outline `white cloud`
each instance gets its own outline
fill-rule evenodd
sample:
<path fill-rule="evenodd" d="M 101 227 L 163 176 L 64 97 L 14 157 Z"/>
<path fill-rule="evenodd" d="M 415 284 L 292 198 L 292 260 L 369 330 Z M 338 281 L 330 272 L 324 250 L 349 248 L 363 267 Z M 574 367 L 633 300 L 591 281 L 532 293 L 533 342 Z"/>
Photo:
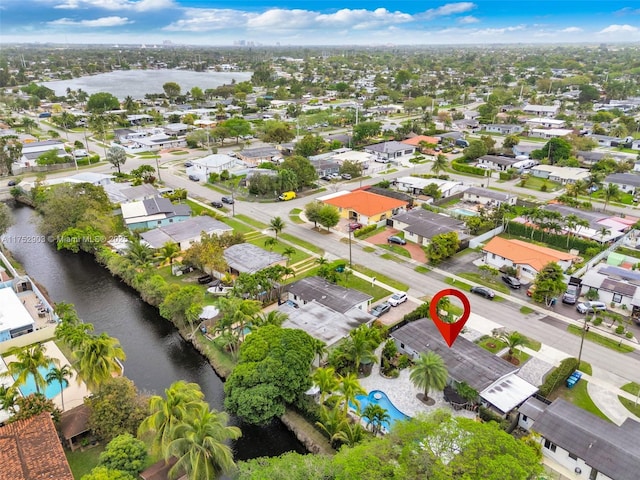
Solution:
<path fill-rule="evenodd" d="M 619 33 L 633 33 L 638 32 L 638 28 L 627 24 L 621 25 L 613 24 L 596 33 L 602 34 Z"/>
<path fill-rule="evenodd" d="M 48 25 L 59 26 L 77 26 L 94 28 L 92 27 L 112 27 L 125 25 L 133 22 L 126 18 L 127 17 L 112 16 L 108 17 L 104 17 L 92 20 L 82 20 L 78 21 L 67 18 L 62 18 L 54 21 L 48 22 Z"/>
<path fill-rule="evenodd" d="M 458 3 L 453 3 L 444 5 L 434 9 L 430 9 L 415 16 L 426 20 L 430 20 L 439 17 L 446 16 L 463 13 L 470 11 L 476 8 L 475 4 L 471 2 L 460 2 Z"/>
<path fill-rule="evenodd" d="M 630 7 L 626 7 L 614 12 L 614 15 L 620 15 L 618 16 L 629 15 L 635 15 L 640 14 L 640 9 L 634 9 Z"/>
<path fill-rule="evenodd" d="M 192 9 L 184 10 L 185 18 L 176 21 L 163 28 L 163 30 L 170 31 L 201 32 L 216 30 L 232 29 L 240 29 L 246 27 L 248 13 L 229 9 Z"/>
<path fill-rule="evenodd" d="M 173 0 L 65 0 L 65 2 L 55 5 L 54 8 L 59 9 L 65 9 L 98 8 L 108 10 L 126 10 L 142 12 L 165 9 L 176 6 Z"/>
<path fill-rule="evenodd" d="M 583 32 L 583 29 L 578 27 L 569 27 L 559 30 L 560 33 L 576 33 Z"/>
<path fill-rule="evenodd" d="M 470 16 L 465 16 L 458 19 L 458 23 L 463 24 L 469 24 L 478 23 L 480 20 L 478 18 L 468 15 Z"/>

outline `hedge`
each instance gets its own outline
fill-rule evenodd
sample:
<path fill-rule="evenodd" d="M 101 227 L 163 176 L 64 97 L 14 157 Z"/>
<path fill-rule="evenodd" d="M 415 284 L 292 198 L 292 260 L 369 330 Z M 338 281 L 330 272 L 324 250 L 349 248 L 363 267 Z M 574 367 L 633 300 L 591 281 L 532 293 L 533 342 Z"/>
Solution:
<path fill-rule="evenodd" d="M 531 236 L 531 228 L 516 222 L 509 222 L 507 226 L 507 232 L 511 235 L 534 240 L 541 241 L 549 245 L 563 250 L 567 248 L 567 237 L 563 235 L 553 234 L 534 227 L 533 239 Z M 586 240 L 576 237 L 572 237 L 569 242 L 569 247 L 573 249 L 577 249 L 581 254 L 585 254 L 588 248 L 595 248 L 598 252 L 602 251 L 604 247 L 598 242 Z"/>
<path fill-rule="evenodd" d="M 578 360 L 575 358 L 566 358 L 561 362 L 559 366 L 552 371 L 547 377 L 544 382 L 539 388 L 539 394 L 548 398 L 551 393 L 557 388 L 563 385 L 569 377 L 578 367 Z"/>
<path fill-rule="evenodd" d="M 451 163 L 452 169 L 463 173 L 467 173 L 480 176 L 486 176 L 486 170 L 481 168 L 476 167 L 458 162 L 454 161 Z"/>
<path fill-rule="evenodd" d="M 362 228 L 358 229 L 354 231 L 353 232 L 354 237 L 359 237 L 363 235 L 373 231 L 378 228 L 377 224 L 371 224 L 373 225 L 368 225 Z"/>

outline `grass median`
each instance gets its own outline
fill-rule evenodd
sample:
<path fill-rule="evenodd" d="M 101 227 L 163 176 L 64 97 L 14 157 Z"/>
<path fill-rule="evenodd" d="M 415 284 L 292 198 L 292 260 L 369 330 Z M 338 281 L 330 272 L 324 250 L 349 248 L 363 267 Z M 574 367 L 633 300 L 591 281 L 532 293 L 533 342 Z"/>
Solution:
<path fill-rule="evenodd" d="M 625 339 L 621 338 L 618 340 L 612 339 L 591 331 L 588 332 L 586 332 L 585 338 L 590 341 L 622 353 L 629 353 L 634 351 L 634 348 L 621 342 Z M 567 329 L 570 333 L 580 336 L 582 335 L 582 328 L 574 325 L 569 325 Z"/>

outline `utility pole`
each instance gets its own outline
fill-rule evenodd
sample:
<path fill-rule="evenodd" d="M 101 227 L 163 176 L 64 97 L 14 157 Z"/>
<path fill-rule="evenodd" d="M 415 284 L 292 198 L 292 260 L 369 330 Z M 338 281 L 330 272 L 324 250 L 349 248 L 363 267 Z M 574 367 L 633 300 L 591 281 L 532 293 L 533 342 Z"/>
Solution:
<path fill-rule="evenodd" d="M 580 349 L 579 347 L 578 364 L 578 368 L 580 368 L 581 358 L 584 341 L 588 329 L 587 324 L 587 315 L 585 315 L 583 323 L 581 338 Z M 595 309 L 593 313 L 592 319 L 595 318 L 596 313 Z"/>
<path fill-rule="evenodd" d="M 162 182 L 161 175 L 159 167 L 159 160 L 160 156 L 161 155 L 157 154 L 155 156 L 156 167 L 158 175 L 158 181 L 161 182 Z"/>
<path fill-rule="evenodd" d="M 349 233 L 349 266 L 351 269 L 352 265 L 352 230 L 349 225 L 348 227 Z"/>

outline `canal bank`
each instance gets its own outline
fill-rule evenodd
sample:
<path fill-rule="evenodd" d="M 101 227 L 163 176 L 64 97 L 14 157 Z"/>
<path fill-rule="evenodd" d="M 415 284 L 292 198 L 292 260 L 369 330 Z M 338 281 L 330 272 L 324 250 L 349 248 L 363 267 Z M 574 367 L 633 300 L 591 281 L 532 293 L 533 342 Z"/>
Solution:
<path fill-rule="evenodd" d="M 165 389 L 178 380 L 198 383 L 211 407 L 219 410 L 223 409 L 224 392 L 222 379 L 215 374 L 207 358 L 197 351 L 191 343 L 185 340 L 174 325 L 160 316 L 157 309 L 144 302 L 135 290 L 125 284 L 99 265 L 91 255 L 82 253 L 76 254 L 66 251 L 57 251 L 54 245 L 45 241 L 36 241 L 40 237 L 35 224 L 36 214 L 30 207 L 16 206 L 13 211 L 16 222 L 5 234 L 5 246 L 31 277 L 44 285 L 53 301 L 73 303 L 82 320 L 94 324 L 96 332 L 104 331 L 119 340 L 128 357 L 125 366 L 126 374 L 142 392 L 163 395 Z M 243 436 L 233 443 L 236 459 L 241 460 L 263 456 L 276 456 L 289 451 L 305 452 L 305 448 L 279 420 L 266 427 L 258 427 L 246 424 L 231 416 L 231 422 L 241 428 Z"/>

